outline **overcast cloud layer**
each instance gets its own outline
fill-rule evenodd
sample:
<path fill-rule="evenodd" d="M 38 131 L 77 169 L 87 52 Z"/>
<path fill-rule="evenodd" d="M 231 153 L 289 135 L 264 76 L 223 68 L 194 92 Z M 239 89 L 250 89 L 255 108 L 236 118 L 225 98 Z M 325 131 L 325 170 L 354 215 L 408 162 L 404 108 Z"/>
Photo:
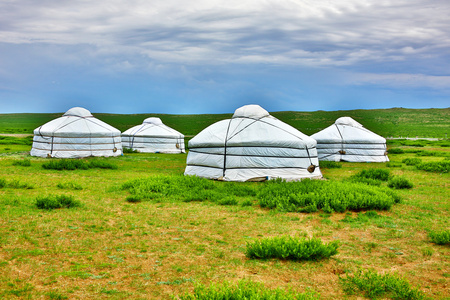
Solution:
<path fill-rule="evenodd" d="M 207 113 L 232 112 L 239 106 L 252 103 L 259 104 L 270 111 L 293 110 L 297 111 L 403 107 L 417 108 L 450 107 L 450 1 L 444 0 L 198 0 L 191 1 L 169 0 L 110 0 L 84 1 L 39 0 L 2 0 L 0 5 L 0 112 L 62 112 L 74 106 L 82 106 L 94 112 L 137 113 Z"/>

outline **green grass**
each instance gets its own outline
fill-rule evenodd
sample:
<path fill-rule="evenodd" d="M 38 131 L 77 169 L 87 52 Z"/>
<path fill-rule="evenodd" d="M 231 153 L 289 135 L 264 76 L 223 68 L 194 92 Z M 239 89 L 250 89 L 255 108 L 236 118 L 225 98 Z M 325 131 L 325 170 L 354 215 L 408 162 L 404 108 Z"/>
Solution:
<path fill-rule="evenodd" d="M 389 181 L 381 181 L 380 187 L 346 182 L 347 178 L 367 169 L 388 169 L 386 163 L 340 163 L 341 168 L 322 168 L 331 195 L 341 192 L 346 195 L 353 193 L 347 184 L 365 187 L 361 197 L 372 197 L 373 191 L 393 193 L 403 200 L 386 210 L 348 210 L 342 213 L 328 207 L 312 212 L 266 208 L 259 206 L 260 193 L 273 183 L 235 183 L 203 180 L 183 176 L 187 155 L 132 153 L 104 159 L 90 158 L 84 161 L 99 160 L 115 165 L 117 169 L 96 168 L 71 170 L 44 169 L 42 165 L 52 160 L 28 156 L 31 146 L 10 144 L 0 145 L 0 189 L 0 298 L 11 299 L 149 299 L 164 300 L 193 294 L 198 285 L 221 286 L 228 282 L 230 286 L 226 293 L 232 294 L 235 285 L 243 279 L 259 283 L 257 290 L 271 294 L 278 289 L 289 294 L 288 300 L 309 290 L 319 293 L 321 299 L 356 299 L 363 296 L 363 291 L 347 296 L 339 279 L 351 270 L 360 269 L 373 270 L 377 274 L 392 274 L 395 269 L 395 277 L 409 281 L 411 291 L 419 286 L 422 293 L 431 299 L 446 299 L 448 288 L 450 247 L 432 242 L 429 233 L 438 233 L 450 227 L 449 173 L 423 171 L 401 163 L 403 159 L 418 157 L 425 163 L 440 162 L 447 154 L 417 157 L 417 151 L 449 152 L 450 148 L 439 142 L 426 142 L 423 147 L 395 144 L 403 153 L 389 155 L 392 164 L 401 166 L 389 169 L 391 178 L 405 177 L 415 188 L 392 190 L 386 186 Z M 314 237 L 326 242 L 339 240 L 339 253 L 323 260 L 249 259 L 245 254 L 247 243 L 267 237 Z M 63 194 L 71 196 L 82 204 L 80 208 L 40 209 L 35 205 L 37 197 Z M 30 159 L 30 166 L 23 167 L 12 162 Z M 290 188 L 289 184 L 279 186 L 280 197 Z M 140 202 L 128 202 L 127 197 L 138 197 Z M 316 197 L 313 190 L 306 195 Z M 390 298 L 392 294 L 385 293 L 383 297 Z"/>
<path fill-rule="evenodd" d="M 67 208 L 78 207 L 81 205 L 79 201 L 75 200 L 74 196 L 68 195 L 50 195 L 48 196 L 40 196 L 36 198 L 36 204 L 37 208 L 42 209 L 50 210 L 51 209 Z"/>
<path fill-rule="evenodd" d="M 359 295 L 363 295 L 370 299 L 386 298 L 404 300 L 425 299 L 425 295 L 416 288 L 412 288 L 407 280 L 401 278 L 395 275 L 387 274 L 381 275 L 372 270 L 367 270 L 365 271 L 359 270 L 351 276 L 347 274 L 347 277 L 341 277 L 341 283 L 346 293 L 352 295 L 354 294 Z"/>
<path fill-rule="evenodd" d="M 287 123 L 308 135 L 315 133 L 333 124 L 338 117 L 348 116 L 363 124 L 366 128 L 386 137 L 427 137 L 444 138 L 450 124 L 449 118 L 450 108 L 442 109 L 416 109 L 393 108 L 389 109 L 333 111 L 298 112 L 270 112 L 273 116 Z M 189 137 L 196 134 L 206 127 L 220 120 L 231 117 L 233 112 L 226 114 L 179 115 L 163 114 L 131 114 L 127 115 L 109 114 L 92 112 L 94 116 L 118 129 L 122 132 L 136 125 L 141 124 L 144 119 L 150 117 L 160 117 L 165 124 L 181 132 Z M 45 123 L 61 116 L 64 112 L 47 114 L 2 114 L 0 120 L 0 133 L 25 133 L 32 134 L 34 129 Z M 413 143 L 427 145 L 426 142 L 408 141 L 397 141 L 406 145 Z"/>
<path fill-rule="evenodd" d="M 339 241 L 334 241 L 327 244 L 324 244 L 321 239 L 315 238 L 308 239 L 306 238 L 295 238 L 288 236 L 280 236 L 282 237 L 267 238 L 247 243 L 246 254 L 247 258 L 262 259 L 267 259 L 274 258 L 286 260 L 318 260 L 328 258 L 338 253 Z"/>
<path fill-rule="evenodd" d="M 84 160 L 76 159 L 53 159 L 41 165 L 44 169 L 63 170 L 73 170 L 80 169 L 84 170 L 96 168 L 103 169 L 117 169 L 117 166 L 108 162 L 104 160 L 96 159 L 88 159 Z"/>
<path fill-rule="evenodd" d="M 264 207 L 281 211 L 314 212 L 321 210 L 325 212 L 344 212 L 348 210 L 358 211 L 361 210 L 388 210 L 396 203 L 400 202 L 399 196 L 394 192 L 385 188 L 373 186 L 369 186 L 365 184 L 349 182 L 326 181 L 314 180 L 304 180 L 300 182 L 285 182 L 278 180 L 279 181 L 268 182 L 258 193 L 259 204 Z"/>
<path fill-rule="evenodd" d="M 430 231 L 429 236 L 432 242 L 439 245 L 450 245 L 450 230 L 441 230 L 443 231 L 439 231 L 431 232 Z"/>
<path fill-rule="evenodd" d="M 227 282 L 219 284 L 212 284 L 208 286 L 200 284 L 197 285 L 192 293 L 187 293 L 178 297 L 181 300 L 260 300 L 299 300 L 320 299 L 318 294 L 310 291 L 302 293 L 295 292 L 278 288 L 276 289 L 268 289 L 263 284 L 246 280 L 242 280 L 234 284 L 232 284 Z"/>

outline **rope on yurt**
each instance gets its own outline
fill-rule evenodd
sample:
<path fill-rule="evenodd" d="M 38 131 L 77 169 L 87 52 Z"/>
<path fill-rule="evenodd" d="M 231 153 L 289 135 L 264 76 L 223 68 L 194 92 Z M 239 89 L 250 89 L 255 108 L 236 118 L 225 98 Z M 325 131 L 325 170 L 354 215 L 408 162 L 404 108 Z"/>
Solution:
<path fill-rule="evenodd" d="M 224 155 L 223 172 L 223 177 L 225 177 L 226 167 L 227 150 L 227 147 L 228 135 L 231 123 L 233 119 L 230 119 L 227 129 L 226 136 L 225 134 L 224 149 Z"/>
<path fill-rule="evenodd" d="M 342 148 L 344 148 L 343 143 L 344 145 L 344 140 L 342 135 L 336 123 L 335 125 L 341 138 L 341 150 L 337 152 L 340 153 L 338 154 L 345 155 L 346 153 L 346 151 Z"/>

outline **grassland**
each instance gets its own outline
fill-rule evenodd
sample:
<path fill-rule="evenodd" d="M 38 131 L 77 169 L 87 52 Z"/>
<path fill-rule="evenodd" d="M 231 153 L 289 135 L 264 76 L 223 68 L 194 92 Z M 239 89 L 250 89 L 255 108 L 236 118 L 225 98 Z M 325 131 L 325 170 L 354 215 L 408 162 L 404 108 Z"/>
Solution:
<path fill-rule="evenodd" d="M 395 140 L 389 142 L 391 162 L 386 164 L 340 163 L 341 168 L 322 168 L 323 175 L 331 181 L 344 181 L 368 168 L 381 168 L 412 183 L 413 189 L 395 190 L 403 200 L 385 211 L 327 212 L 321 210 L 310 213 L 289 212 L 261 208 L 255 195 L 265 187 L 264 183 L 248 183 L 236 184 L 211 181 L 212 185 L 223 189 L 254 190 L 254 193 L 212 201 L 184 200 L 175 193 L 164 195 L 157 192 L 136 202 L 130 200 L 130 191 L 122 187 L 135 179 L 174 177 L 183 175 L 187 154 L 175 155 L 128 153 L 121 157 L 100 159 L 118 168 L 104 169 L 94 168 L 70 170 L 45 169 L 49 159 L 30 157 L 31 140 L 28 136 L 37 127 L 62 114 L 14 114 L 0 116 L 0 299 L 170 299 L 191 292 L 199 285 L 251 282 L 257 283 L 255 291 L 262 288 L 318 295 L 322 299 L 360 299 L 361 294 L 347 295 L 341 281 L 369 269 L 374 278 L 402 278 L 430 299 L 449 299 L 450 251 L 448 244 L 437 245 L 430 237 L 450 230 L 449 173 L 420 170 L 409 162 L 418 160 L 422 163 L 448 161 L 450 150 L 448 141 L 413 141 Z M 443 138 L 450 127 L 450 109 L 413 110 L 398 108 L 385 110 L 361 110 L 330 112 L 274 112 L 274 116 L 292 125 L 308 135 L 330 126 L 339 116 L 350 116 L 372 130 L 384 136 L 414 136 Z M 296 261 L 277 259 L 256 260 L 246 257 L 246 246 L 258 240 L 288 236 L 302 238 L 317 238 L 326 243 L 339 242 L 338 254 L 320 261 Z M 159 116 L 166 124 L 191 137 L 208 125 L 232 115 L 161 115 L 149 114 L 127 115 L 93 114 L 122 131 L 142 122 L 146 117 Z M 36 204 L 43 199 L 53 199 L 62 195 L 77 202 L 76 207 L 55 209 L 39 209 Z M 22 134 L 14 137 L 4 137 L 1 133 Z"/>
<path fill-rule="evenodd" d="M 450 134 L 450 108 L 442 109 L 415 109 L 394 108 L 390 109 L 366 110 L 331 111 L 299 112 L 273 112 L 272 115 L 298 129 L 309 136 L 333 124 L 336 119 L 343 116 L 350 116 L 367 128 L 385 137 L 420 137 L 445 138 L 446 134 Z M 177 115 L 161 114 L 112 114 L 94 113 L 94 116 L 110 124 L 123 132 L 123 131 L 141 123 L 147 117 L 160 117 L 164 123 L 188 136 L 195 135 L 204 128 L 217 121 L 231 117 L 232 114 Z M 0 114 L 0 133 L 31 134 L 35 128 L 49 121 L 62 115 L 62 113 L 54 114 Z"/>
<path fill-rule="evenodd" d="M 396 190 L 403 200 L 386 211 L 327 213 L 320 211 L 312 213 L 285 212 L 260 208 L 254 196 L 237 197 L 235 202 L 192 201 L 184 202 L 172 197 L 153 197 L 135 203 L 125 200 L 131 195 L 123 186 L 129 180 L 165 176 L 180 176 L 184 171 L 186 154 L 167 155 L 134 153 L 104 160 L 111 164 L 116 165 L 118 169 L 54 170 L 42 168 L 50 160 L 28 156 L 29 144 L 0 144 L 0 178 L 5 184 L 0 190 L 0 298 L 9 299 L 169 299 L 193 291 L 197 284 L 250 281 L 261 284 L 268 289 L 292 290 L 301 293 L 311 291 L 320 294 L 320 299 L 360 299 L 358 295 L 346 295 L 339 278 L 369 269 L 378 274 L 389 274 L 407 280 L 411 286 L 433 299 L 449 299 L 450 249 L 448 245 L 438 245 L 430 241 L 429 234 L 450 228 L 449 173 L 427 172 L 401 162 L 407 158 L 418 158 L 418 150 L 429 151 L 419 158 L 424 162 L 442 161 L 449 155 L 450 149 L 437 142 L 410 146 L 395 142 L 391 147 L 404 150 L 397 154 L 390 154 L 391 168 L 387 164 L 343 163 L 341 168 L 321 169 L 328 180 L 342 181 L 367 168 L 389 169 L 392 174 L 406 177 L 414 185 L 412 189 Z M 246 245 L 251 242 L 280 236 L 320 238 L 324 243 L 339 241 L 338 254 L 322 261 L 296 261 L 273 259 L 257 260 L 246 257 Z M 37 199 L 53 195 L 70 195 L 81 206 L 51 210 L 39 209 L 36 205 Z M 258 191 L 264 187 L 264 183 L 243 183 L 238 185 Z M 223 187 L 229 183 L 212 181 L 214 185 Z M 30 165 L 16 162 L 30 159 Z M 137 118 L 130 116 L 129 123 Z M 204 123 L 214 122 L 213 117 Z M 120 116 L 111 116 L 111 121 Z"/>

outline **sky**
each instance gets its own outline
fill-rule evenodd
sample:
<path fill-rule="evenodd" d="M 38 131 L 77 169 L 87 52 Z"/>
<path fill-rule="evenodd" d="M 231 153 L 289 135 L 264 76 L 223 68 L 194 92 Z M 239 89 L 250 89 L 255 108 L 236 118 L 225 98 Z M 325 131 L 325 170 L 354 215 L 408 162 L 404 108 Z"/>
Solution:
<path fill-rule="evenodd" d="M 244 104 L 258 104 L 269 111 L 300 111 L 368 109 L 400 107 L 413 108 L 450 108 L 450 0 L 147 0 L 0 0 L 0 113 L 33 113 L 64 112 L 77 105 L 98 113 L 146 113 L 179 114 L 230 113 Z"/>

